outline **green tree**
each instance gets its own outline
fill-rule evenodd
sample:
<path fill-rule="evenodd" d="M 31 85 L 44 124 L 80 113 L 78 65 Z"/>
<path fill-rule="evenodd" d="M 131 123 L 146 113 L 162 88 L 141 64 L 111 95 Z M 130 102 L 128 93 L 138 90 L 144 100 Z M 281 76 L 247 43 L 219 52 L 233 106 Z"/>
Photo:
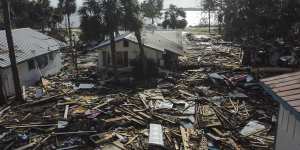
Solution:
<path fill-rule="evenodd" d="M 63 14 L 61 10 L 62 9 L 57 8 L 53 8 L 50 15 L 52 16 L 50 16 L 49 25 L 52 30 L 59 28 L 58 27 L 58 23 L 61 23 L 63 20 Z"/>
<path fill-rule="evenodd" d="M 187 25 L 187 21 L 185 20 L 186 16 L 186 15 L 185 11 L 181 8 L 179 8 L 176 6 L 172 4 L 171 4 L 168 9 L 165 13 L 165 19 L 162 24 L 164 28 L 165 28 L 169 27 L 173 29 L 180 28 L 185 28 Z"/>
<path fill-rule="evenodd" d="M 74 13 L 76 12 L 76 0 L 59 0 L 58 7 L 62 12 L 63 14 L 67 16 L 68 30 L 69 40 L 71 46 L 72 44 L 72 33 L 70 21 L 70 16 Z"/>
<path fill-rule="evenodd" d="M 163 0 L 145 0 L 147 1 L 143 1 L 141 5 L 142 9 L 143 12 L 145 17 L 150 18 L 151 18 L 152 22 L 153 25 L 154 23 L 154 19 L 160 17 L 161 17 L 162 13 L 161 12 L 163 8 Z"/>
<path fill-rule="evenodd" d="M 81 18 L 80 28 L 82 32 L 81 31 L 80 39 L 87 42 L 94 41 L 103 41 L 105 36 L 107 33 L 105 29 L 105 27 L 100 18 L 102 13 L 100 13 L 102 6 L 98 1 L 94 0 L 86 0 L 83 4 L 83 5 L 79 10 L 79 14 Z"/>
<path fill-rule="evenodd" d="M 86 0 L 86 1 L 85 5 L 81 8 L 80 13 L 82 18 L 85 18 L 90 16 L 94 17 L 90 24 L 95 24 L 91 26 L 95 26 L 93 28 L 101 26 L 104 32 L 104 34 L 109 36 L 112 60 L 112 65 L 114 69 L 115 77 L 117 77 L 116 58 L 116 49 L 115 36 L 117 32 L 118 34 L 119 27 L 121 26 L 122 12 L 122 8 L 120 0 L 90 0 Z"/>
<path fill-rule="evenodd" d="M 122 17 L 124 29 L 129 31 L 134 32 L 137 39 L 140 51 L 140 61 L 142 64 L 142 76 L 145 77 L 146 73 L 147 63 L 146 61 L 147 59 L 144 52 L 144 47 L 143 45 L 141 31 L 143 26 L 143 22 L 141 20 L 141 9 L 139 5 L 137 0 L 121 0 L 122 5 L 124 9 L 123 10 L 123 15 Z"/>
<path fill-rule="evenodd" d="M 201 1 L 203 2 L 203 9 L 208 11 L 208 20 L 209 34 L 211 31 L 211 11 L 215 11 L 216 9 L 217 4 L 215 3 L 217 3 L 216 0 L 205 0 Z"/>
<path fill-rule="evenodd" d="M 116 58 L 116 50 L 115 35 L 118 31 L 121 24 L 120 20 L 121 20 L 122 13 L 122 9 L 121 4 L 119 0 L 103 0 L 102 3 L 102 11 L 100 11 L 102 23 L 104 24 L 105 29 L 106 29 L 110 39 L 110 44 L 112 59 L 112 64 L 114 69 L 115 77 L 117 77 Z"/>
<path fill-rule="evenodd" d="M 37 0 L 32 2 L 34 8 L 33 11 L 35 12 L 31 12 L 32 16 L 32 20 L 34 20 L 35 25 L 36 25 L 41 28 L 42 32 L 45 32 L 45 28 L 49 26 L 50 27 L 49 23 L 51 18 L 51 16 L 53 9 L 54 8 L 50 7 L 50 3 L 49 0 Z"/>
<path fill-rule="evenodd" d="M 49 0 L 36 0 L 32 1 L 28 0 L 10 0 L 10 4 L 11 8 L 10 11 L 13 28 L 19 28 L 30 27 L 36 29 L 41 29 L 43 32 L 45 28 L 52 28 L 52 26 L 51 22 L 55 20 L 57 21 L 55 22 L 61 22 L 61 20 L 54 19 L 53 16 L 58 14 L 53 7 L 50 6 L 50 4 Z M 2 28 L 3 26 L 3 21 L 4 20 L 0 19 L 0 26 L 2 23 Z M 1 12 L 0 14 L 0 18 L 3 18 L 3 14 Z M 0 4 L 1 6 L 1 1 Z"/>

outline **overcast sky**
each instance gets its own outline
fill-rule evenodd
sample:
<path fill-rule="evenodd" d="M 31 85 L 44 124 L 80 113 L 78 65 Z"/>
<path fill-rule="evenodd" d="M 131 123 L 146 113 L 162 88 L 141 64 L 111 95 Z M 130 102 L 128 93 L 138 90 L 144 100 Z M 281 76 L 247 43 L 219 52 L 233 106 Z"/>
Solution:
<path fill-rule="evenodd" d="M 174 4 L 178 6 L 179 7 L 198 7 L 200 6 L 199 1 L 201 0 L 164 0 L 164 6 L 165 8 L 169 6 L 170 4 Z M 58 0 L 50 0 L 52 5 L 55 6 L 57 5 Z M 82 4 L 82 2 L 85 0 L 76 0 L 78 4 L 79 8 Z M 142 1 L 144 0 L 140 0 L 138 1 Z"/>

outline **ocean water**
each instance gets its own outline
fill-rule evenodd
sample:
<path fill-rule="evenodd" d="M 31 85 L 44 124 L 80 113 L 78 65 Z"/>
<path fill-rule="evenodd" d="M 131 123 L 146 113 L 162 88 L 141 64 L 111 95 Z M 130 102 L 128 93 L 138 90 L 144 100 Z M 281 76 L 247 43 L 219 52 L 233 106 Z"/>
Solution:
<path fill-rule="evenodd" d="M 188 26 L 196 26 L 200 24 L 208 24 L 208 13 L 203 11 L 186 11 L 186 19 L 188 23 Z M 75 14 L 71 16 L 71 25 L 76 28 L 80 26 L 80 16 L 77 14 Z M 211 13 L 211 24 L 217 24 L 216 16 L 215 13 Z M 163 15 L 161 19 L 156 19 L 156 23 L 160 23 L 162 22 L 164 17 L 163 18 Z M 151 23 L 151 21 L 149 20 L 145 22 L 147 23 Z M 64 27 L 65 23 L 65 22 L 63 22 L 62 24 Z"/>

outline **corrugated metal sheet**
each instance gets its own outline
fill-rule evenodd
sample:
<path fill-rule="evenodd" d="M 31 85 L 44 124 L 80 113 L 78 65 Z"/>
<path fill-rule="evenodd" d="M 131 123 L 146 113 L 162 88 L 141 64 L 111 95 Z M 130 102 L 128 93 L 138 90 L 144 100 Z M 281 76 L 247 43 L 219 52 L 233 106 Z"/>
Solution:
<path fill-rule="evenodd" d="M 16 55 L 16 59 L 18 63 L 50 52 L 53 51 L 60 50 L 61 48 L 66 46 L 66 44 L 55 39 L 30 28 L 22 28 L 20 29 L 16 29 L 12 31 L 14 42 Z M 3 30 L 1 31 L 0 32 L 0 67 L 6 67 L 10 66 L 10 62 L 7 45 L 6 36 L 5 31 Z"/>
<path fill-rule="evenodd" d="M 289 106 L 298 112 L 300 112 L 300 72 L 294 72 L 296 73 L 291 73 L 277 76 L 269 78 L 263 79 L 260 81 L 263 83 L 267 86 L 272 90 L 273 94 L 275 94 L 279 97 L 280 97 L 284 104 L 285 103 L 289 105 Z"/>

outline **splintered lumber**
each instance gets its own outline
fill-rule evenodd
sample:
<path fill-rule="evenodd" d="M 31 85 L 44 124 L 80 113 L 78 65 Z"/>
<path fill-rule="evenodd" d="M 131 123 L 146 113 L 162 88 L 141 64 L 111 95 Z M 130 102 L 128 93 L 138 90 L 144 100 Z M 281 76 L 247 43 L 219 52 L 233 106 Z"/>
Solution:
<path fill-rule="evenodd" d="M 45 98 L 42 98 L 44 99 L 34 101 L 20 105 L 16 106 L 15 108 L 25 107 L 38 104 L 42 103 L 46 103 L 50 101 L 56 101 L 60 99 L 58 98 L 65 95 L 65 93 L 63 94 L 61 94 Z"/>
<path fill-rule="evenodd" d="M 34 124 L 30 125 L 32 124 L 28 124 L 26 125 L 19 125 L 5 126 L 5 127 L 9 129 L 16 128 L 26 128 L 41 127 L 46 127 L 57 126 L 57 124 L 47 124 L 43 125 L 39 124 Z"/>
<path fill-rule="evenodd" d="M 65 106 L 64 119 L 67 120 L 68 119 L 69 105 L 67 105 Z"/>
<path fill-rule="evenodd" d="M 173 121 L 168 119 L 165 117 L 163 117 L 157 114 L 154 114 L 153 116 L 164 121 L 168 122 L 172 124 L 176 124 L 177 123 Z"/>
<path fill-rule="evenodd" d="M 116 146 L 122 150 L 126 150 L 125 146 L 124 148 L 124 144 L 123 144 L 119 141 L 114 141 L 112 144 Z"/>
<path fill-rule="evenodd" d="M 138 136 L 139 135 L 136 135 L 128 141 L 125 145 L 128 145 L 132 143 Z"/>
<path fill-rule="evenodd" d="M 131 116 L 122 116 L 120 117 L 110 118 L 103 121 L 108 124 L 111 123 L 117 122 L 131 118 Z"/>
<path fill-rule="evenodd" d="M 181 94 L 186 95 L 190 97 L 194 97 L 196 96 L 186 91 L 182 90 L 178 90 Z"/>
<path fill-rule="evenodd" d="M 90 136 L 89 139 L 96 144 L 101 144 L 109 141 L 113 139 L 113 134 L 111 133 L 103 133 L 99 134 L 95 134 Z"/>
<path fill-rule="evenodd" d="M 188 137 L 189 137 L 187 132 L 184 127 L 180 126 L 181 135 L 182 139 L 182 143 L 183 143 L 184 150 L 191 150 L 189 145 L 189 141 Z"/>
<path fill-rule="evenodd" d="M 36 150 L 40 148 L 39 147 L 45 143 L 46 143 L 46 141 L 50 138 L 51 138 L 52 135 L 51 134 L 46 137 L 33 148 L 32 150 Z"/>
<path fill-rule="evenodd" d="M 7 106 L 9 107 L 6 107 L 0 111 L 0 116 L 2 116 L 4 112 L 10 109 L 11 107 L 12 106 Z"/>
<path fill-rule="evenodd" d="M 72 146 L 65 147 L 63 148 L 59 148 L 55 150 L 66 150 L 78 148 L 81 146 L 79 145 L 74 145 Z"/>
<path fill-rule="evenodd" d="M 153 118 L 152 117 L 143 112 L 138 112 L 139 115 L 149 120 Z"/>
<path fill-rule="evenodd" d="M 52 133 L 52 135 L 68 135 L 79 134 L 77 135 L 83 134 L 87 134 L 96 133 L 96 131 L 77 131 L 75 132 L 62 132 Z"/>
<path fill-rule="evenodd" d="M 109 102 L 106 102 L 102 103 L 91 109 L 96 109 L 101 108 L 109 104 L 107 103 Z"/>
<path fill-rule="evenodd" d="M 13 150 L 25 150 L 31 147 L 32 147 L 37 144 L 37 142 L 33 142 L 28 144 L 15 149 Z"/>
<path fill-rule="evenodd" d="M 175 150 L 179 150 L 179 148 L 180 150 L 179 145 L 177 141 L 174 137 L 173 139 Z"/>
<path fill-rule="evenodd" d="M 260 68 L 251 68 L 251 72 L 256 73 L 264 72 L 265 73 L 289 73 L 297 70 L 294 68 L 290 68 L 274 67 L 262 67 Z"/>
<path fill-rule="evenodd" d="M 146 102 L 146 98 L 147 96 L 145 94 L 139 93 L 139 97 L 142 102 L 147 110 L 148 108 L 149 110 L 149 104 L 148 106 Z"/>

